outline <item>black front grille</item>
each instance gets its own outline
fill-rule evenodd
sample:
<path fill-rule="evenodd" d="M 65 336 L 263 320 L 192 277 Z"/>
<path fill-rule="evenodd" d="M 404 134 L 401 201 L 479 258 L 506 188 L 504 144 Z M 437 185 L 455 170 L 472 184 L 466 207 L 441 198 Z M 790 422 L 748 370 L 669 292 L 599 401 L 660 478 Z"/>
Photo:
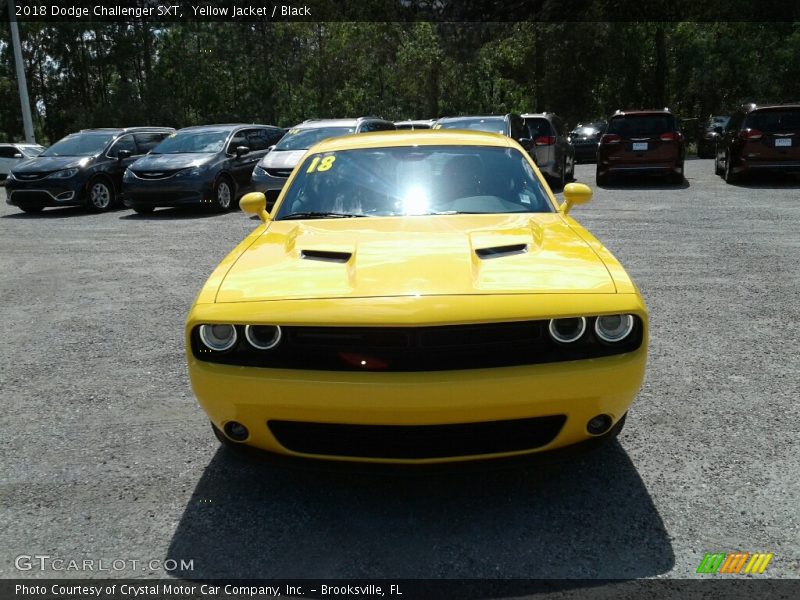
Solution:
<path fill-rule="evenodd" d="M 494 454 L 537 449 L 555 440 L 566 420 L 564 414 L 533 418 L 473 423 L 439 425 L 403 426 L 338 424 L 272 420 L 268 422 L 269 429 L 280 444 L 291 451 L 308 454 L 351 457 L 402 459 L 417 459 Z"/>
<path fill-rule="evenodd" d="M 53 202 L 53 197 L 48 194 L 47 192 L 35 190 L 16 190 L 12 192 L 11 197 L 14 202 L 21 203 L 41 204 L 46 203 Z"/>
<path fill-rule="evenodd" d="M 48 176 L 51 172 L 40 173 L 36 173 L 27 172 L 23 173 L 14 173 L 15 178 L 21 181 L 33 181 L 40 180 Z"/>
<path fill-rule="evenodd" d="M 275 177 L 288 178 L 292 171 L 292 169 L 265 169 L 269 175 Z"/>
<path fill-rule="evenodd" d="M 624 342 L 610 345 L 597 340 L 591 331 L 592 319 L 581 341 L 569 345 L 554 343 L 547 331 L 548 321 L 537 321 L 449 326 L 411 327 L 282 327 L 282 341 L 272 350 L 256 350 L 246 342 L 244 327 L 237 325 L 238 343 L 227 352 L 211 352 L 202 345 L 197 327 L 192 331 L 192 347 L 194 356 L 201 360 L 226 364 L 274 368 L 343 371 L 396 371 L 400 372 L 454 370 L 503 367 L 600 357 L 632 351 L 641 345 L 643 334 L 642 323 L 637 318 L 634 331 Z"/>
<path fill-rule="evenodd" d="M 148 180 L 152 180 L 165 179 L 171 177 L 180 171 L 180 169 L 176 170 L 148 171 L 135 171 L 133 172 L 135 176 L 141 179 Z"/>

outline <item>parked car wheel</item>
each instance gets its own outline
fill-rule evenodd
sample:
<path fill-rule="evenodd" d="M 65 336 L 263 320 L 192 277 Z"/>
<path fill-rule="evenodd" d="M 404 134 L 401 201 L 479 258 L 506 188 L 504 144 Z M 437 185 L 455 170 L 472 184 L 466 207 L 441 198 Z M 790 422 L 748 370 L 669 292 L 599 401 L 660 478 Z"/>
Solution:
<path fill-rule="evenodd" d="M 722 176 L 724 171 L 719 162 L 718 157 L 715 153 L 714 160 L 714 166 L 715 174 L 718 176 Z"/>
<path fill-rule="evenodd" d="M 731 184 L 735 183 L 738 179 L 738 176 L 734 173 L 731 165 L 732 161 L 730 154 L 729 153 L 726 157 L 725 167 L 723 176 L 726 183 Z"/>
<path fill-rule="evenodd" d="M 217 182 L 214 189 L 214 202 L 213 206 L 216 211 L 223 212 L 230 210 L 234 195 L 234 189 L 231 180 L 226 176 L 221 176 Z"/>
<path fill-rule="evenodd" d="M 89 209 L 97 212 L 110 210 L 114 206 L 115 200 L 115 193 L 112 185 L 107 181 L 103 179 L 95 179 L 90 184 L 87 197 L 87 205 Z"/>
<path fill-rule="evenodd" d="M 670 174 L 669 178 L 671 182 L 675 184 L 681 184 L 684 180 L 684 164 L 682 163 L 678 166 L 678 170 Z"/>
<path fill-rule="evenodd" d="M 602 174 L 598 171 L 597 173 L 596 171 L 596 184 L 600 186 L 607 185 L 609 180 L 609 176 L 606 174 Z"/>

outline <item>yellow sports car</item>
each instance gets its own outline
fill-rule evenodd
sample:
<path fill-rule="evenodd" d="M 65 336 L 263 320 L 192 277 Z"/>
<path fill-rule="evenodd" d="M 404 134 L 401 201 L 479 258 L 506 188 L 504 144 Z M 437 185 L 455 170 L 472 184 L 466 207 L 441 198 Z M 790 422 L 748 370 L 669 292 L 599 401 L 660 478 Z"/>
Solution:
<path fill-rule="evenodd" d="M 186 322 L 187 359 L 193 389 L 223 443 L 249 445 L 277 453 L 338 460 L 432 462 L 509 456 L 553 449 L 617 434 L 643 379 L 647 348 L 647 312 L 637 288 L 610 251 L 568 215 L 571 206 L 590 200 L 591 190 L 583 184 L 567 184 L 560 207 L 528 153 L 509 137 L 477 132 L 420 131 L 365 134 L 330 139 L 312 147 L 295 169 L 269 215 L 262 193 L 247 194 L 240 203 L 245 213 L 258 215 L 263 222 L 220 263 L 197 297 Z"/>

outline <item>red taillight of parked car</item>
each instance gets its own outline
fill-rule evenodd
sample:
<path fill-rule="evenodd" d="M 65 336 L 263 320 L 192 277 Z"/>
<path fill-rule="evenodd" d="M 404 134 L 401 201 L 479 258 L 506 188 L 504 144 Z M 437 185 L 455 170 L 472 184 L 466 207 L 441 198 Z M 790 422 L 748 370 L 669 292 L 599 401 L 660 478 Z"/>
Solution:
<path fill-rule="evenodd" d="M 739 138 L 743 140 L 756 140 L 762 138 L 763 134 L 760 130 L 754 129 L 746 129 L 739 132 Z"/>
<path fill-rule="evenodd" d="M 606 134 L 601 137 L 600 144 L 607 144 L 620 143 L 622 139 L 620 135 L 614 134 Z"/>
<path fill-rule="evenodd" d="M 680 134 L 676 132 L 664 132 L 659 137 L 661 141 L 676 141 L 680 139 Z"/>
<path fill-rule="evenodd" d="M 536 146 L 554 145 L 556 142 L 556 136 L 540 136 L 535 138 L 534 142 Z"/>

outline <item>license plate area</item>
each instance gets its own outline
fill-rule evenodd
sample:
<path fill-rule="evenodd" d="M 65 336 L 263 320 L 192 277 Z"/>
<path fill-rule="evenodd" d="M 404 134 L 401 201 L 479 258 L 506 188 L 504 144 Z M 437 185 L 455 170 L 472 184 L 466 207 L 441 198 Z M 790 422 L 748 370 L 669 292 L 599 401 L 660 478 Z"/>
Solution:
<path fill-rule="evenodd" d="M 633 143 L 632 144 L 632 151 L 647 151 L 648 149 L 648 143 L 646 142 L 635 142 Z"/>
<path fill-rule="evenodd" d="M 792 145 L 792 139 L 790 138 L 776 138 L 775 141 L 775 147 L 791 147 Z"/>

